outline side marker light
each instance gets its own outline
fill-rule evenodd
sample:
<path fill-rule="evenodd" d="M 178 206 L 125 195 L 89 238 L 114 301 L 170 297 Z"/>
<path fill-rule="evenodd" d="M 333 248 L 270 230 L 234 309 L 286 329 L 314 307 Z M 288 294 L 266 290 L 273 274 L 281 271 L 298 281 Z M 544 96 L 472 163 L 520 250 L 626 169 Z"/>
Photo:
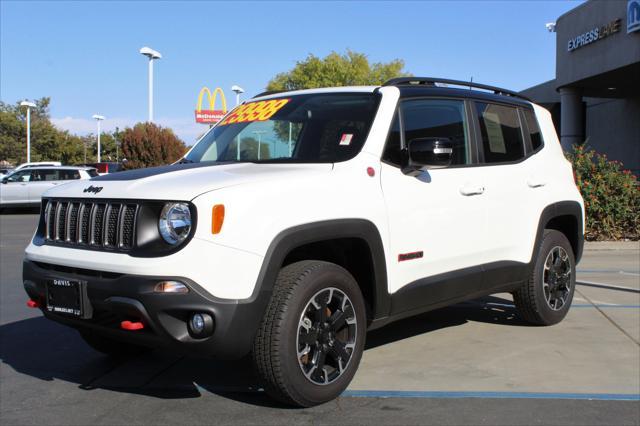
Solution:
<path fill-rule="evenodd" d="M 220 233 L 222 228 L 225 216 L 225 206 L 222 204 L 218 204 L 213 206 L 212 211 L 212 226 L 211 231 L 213 235 Z"/>

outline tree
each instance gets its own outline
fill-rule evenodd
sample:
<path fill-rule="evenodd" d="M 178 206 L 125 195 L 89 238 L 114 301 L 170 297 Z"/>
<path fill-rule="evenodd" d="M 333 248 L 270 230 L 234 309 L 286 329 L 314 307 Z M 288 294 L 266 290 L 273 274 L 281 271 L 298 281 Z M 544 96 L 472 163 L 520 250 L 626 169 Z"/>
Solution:
<path fill-rule="evenodd" d="M 130 169 L 163 165 L 170 164 L 176 161 L 184 155 L 187 149 L 184 143 L 175 135 L 171 129 L 159 126 L 152 123 L 137 123 L 133 128 L 127 128 L 123 131 L 119 133 L 119 139 L 122 151 L 121 157 L 126 159 L 125 168 Z"/>
<path fill-rule="evenodd" d="M 31 161 L 56 160 L 68 164 L 73 164 L 82 161 L 82 142 L 80 138 L 55 128 L 49 119 L 49 110 L 50 98 L 44 97 L 35 101 L 36 107 L 31 110 Z M 22 107 L 17 103 L 13 105 L 0 102 L 0 159 L 16 165 L 26 161 L 26 108 Z"/>
<path fill-rule="evenodd" d="M 397 59 L 387 63 L 370 63 L 366 55 L 348 50 L 344 55 L 333 52 L 322 59 L 311 54 L 303 61 L 297 62 L 294 68 L 288 72 L 277 74 L 267 85 L 267 90 L 271 91 L 282 90 L 293 90 L 324 87 L 363 85 L 378 85 L 392 78 L 412 75 L 403 71 L 404 61 Z"/>

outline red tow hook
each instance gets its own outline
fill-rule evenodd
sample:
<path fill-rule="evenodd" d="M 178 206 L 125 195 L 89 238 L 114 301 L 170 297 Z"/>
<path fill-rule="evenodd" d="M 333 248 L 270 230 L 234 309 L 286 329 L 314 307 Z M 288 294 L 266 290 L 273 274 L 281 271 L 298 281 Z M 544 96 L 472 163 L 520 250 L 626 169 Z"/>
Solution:
<path fill-rule="evenodd" d="M 38 302 L 34 300 L 30 299 L 26 302 L 27 307 L 32 308 L 38 308 L 40 306 Z"/>
<path fill-rule="evenodd" d="M 127 330 L 136 331 L 134 330 L 139 330 L 144 328 L 144 324 L 142 322 L 122 321 L 120 325 L 122 329 Z"/>

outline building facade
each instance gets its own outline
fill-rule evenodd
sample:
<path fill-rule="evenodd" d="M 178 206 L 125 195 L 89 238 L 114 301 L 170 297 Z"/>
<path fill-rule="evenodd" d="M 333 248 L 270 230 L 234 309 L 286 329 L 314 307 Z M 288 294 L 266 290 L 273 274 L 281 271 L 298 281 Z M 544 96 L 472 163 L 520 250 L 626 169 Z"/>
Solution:
<path fill-rule="evenodd" d="M 612 159 L 621 161 L 625 167 L 640 176 L 640 0 L 589 0 L 558 18 L 555 25 L 556 41 L 556 79 L 525 89 L 522 93 L 551 111 L 563 148 L 570 149 L 572 145 L 585 143 Z"/>

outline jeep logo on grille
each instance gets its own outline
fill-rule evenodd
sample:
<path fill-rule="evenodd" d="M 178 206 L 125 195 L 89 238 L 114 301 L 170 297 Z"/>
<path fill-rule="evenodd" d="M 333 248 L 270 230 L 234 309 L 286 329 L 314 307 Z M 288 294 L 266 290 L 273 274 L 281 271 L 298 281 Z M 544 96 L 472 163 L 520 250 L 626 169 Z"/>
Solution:
<path fill-rule="evenodd" d="M 91 193 L 96 194 L 100 192 L 103 188 L 104 187 L 98 187 L 90 186 L 87 188 L 85 188 L 83 192 L 86 193 Z"/>

